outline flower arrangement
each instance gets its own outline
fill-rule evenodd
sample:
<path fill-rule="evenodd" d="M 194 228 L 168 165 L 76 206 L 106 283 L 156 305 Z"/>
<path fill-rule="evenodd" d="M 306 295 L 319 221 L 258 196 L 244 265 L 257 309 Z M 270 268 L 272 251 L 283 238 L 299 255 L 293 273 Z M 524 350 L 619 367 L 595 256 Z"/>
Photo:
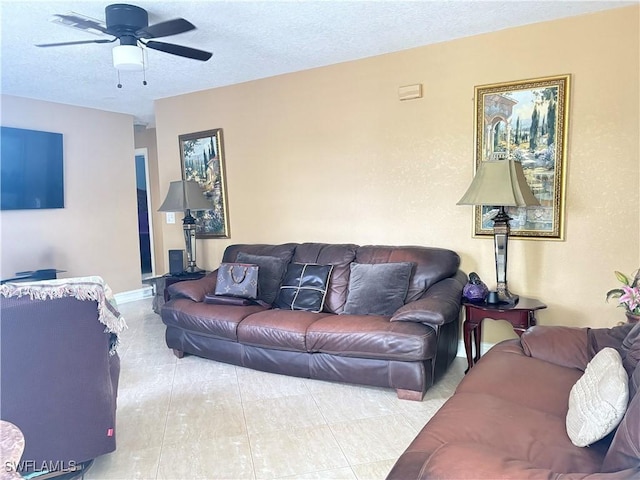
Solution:
<path fill-rule="evenodd" d="M 607 303 L 611 298 L 618 298 L 618 306 L 625 308 L 626 313 L 633 315 L 640 315 L 640 269 L 638 269 L 630 277 L 618 271 L 614 271 L 616 278 L 624 285 L 620 288 L 611 289 L 606 294 Z"/>

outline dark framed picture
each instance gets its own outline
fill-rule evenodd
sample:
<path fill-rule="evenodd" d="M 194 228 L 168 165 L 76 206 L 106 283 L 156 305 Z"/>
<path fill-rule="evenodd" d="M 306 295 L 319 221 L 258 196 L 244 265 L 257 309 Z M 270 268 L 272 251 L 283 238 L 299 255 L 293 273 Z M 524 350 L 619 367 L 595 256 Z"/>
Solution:
<path fill-rule="evenodd" d="M 184 180 L 194 180 L 200 185 L 211 204 L 211 210 L 195 211 L 191 213 L 196 219 L 196 238 L 230 238 L 225 175 L 225 165 L 222 128 L 180 135 L 179 139 L 182 176 Z"/>
<path fill-rule="evenodd" d="M 480 86 L 475 86 L 475 166 L 477 170 L 483 160 L 512 159 L 521 163 L 528 185 L 541 205 L 532 207 L 508 207 L 507 212 L 510 218 L 511 237 L 563 240 L 564 236 L 565 180 L 570 81 L 570 75 L 556 76 Z M 476 206 L 474 210 L 474 236 L 493 236 L 493 219 L 498 207 Z"/>

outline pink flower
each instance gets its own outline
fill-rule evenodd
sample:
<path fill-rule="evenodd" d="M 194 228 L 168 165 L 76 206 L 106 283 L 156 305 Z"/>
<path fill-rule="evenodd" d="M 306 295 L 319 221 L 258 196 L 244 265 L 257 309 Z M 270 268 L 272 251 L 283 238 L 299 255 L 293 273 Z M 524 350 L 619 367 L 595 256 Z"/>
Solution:
<path fill-rule="evenodd" d="M 625 285 L 621 287 L 624 292 L 624 294 L 619 297 L 619 303 L 626 305 L 630 312 L 635 312 L 636 309 L 640 307 L 640 287 L 630 287 Z"/>

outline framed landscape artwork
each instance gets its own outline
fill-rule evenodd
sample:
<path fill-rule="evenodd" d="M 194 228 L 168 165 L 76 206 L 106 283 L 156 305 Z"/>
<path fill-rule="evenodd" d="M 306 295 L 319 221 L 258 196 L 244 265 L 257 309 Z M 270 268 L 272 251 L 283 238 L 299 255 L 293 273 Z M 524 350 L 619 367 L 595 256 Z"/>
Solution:
<path fill-rule="evenodd" d="M 180 135 L 179 139 L 182 175 L 183 180 L 193 180 L 198 182 L 211 204 L 211 210 L 197 211 L 190 212 L 196 219 L 196 238 L 229 238 L 229 227 L 225 173 L 224 154 L 222 129 L 215 129 L 206 131 Z"/>
<path fill-rule="evenodd" d="M 529 186 L 541 205 L 532 207 L 507 207 L 507 213 L 512 219 L 510 237 L 563 240 L 564 236 L 564 225 L 565 181 L 570 75 L 557 76 L 480 86 L 475 86 L 475 164 L 476 172 L 482 161 L 491 160 L 512 159 L 521 163 Z M 493 235 L 493 219 L 498 207 L 476 206 L 474 210 L 474 236 Z"/>

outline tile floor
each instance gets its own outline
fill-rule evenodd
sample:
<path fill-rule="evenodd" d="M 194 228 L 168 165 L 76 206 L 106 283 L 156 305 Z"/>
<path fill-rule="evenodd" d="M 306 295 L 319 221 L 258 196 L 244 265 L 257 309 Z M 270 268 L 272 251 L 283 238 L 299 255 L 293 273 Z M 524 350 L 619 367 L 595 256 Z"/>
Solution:
<path fill-rule="evenodd" d="M 117 450 L 96 460 L 85 476 L 85 480 L 180 479 L 383 479 L 400 455 L 426 422 L 451 394 L 463 375 L 466 361 L 458 357 L 445 377 L 428 391 L 423 402 L 397 400 L 395 390 L 342 384 L 270 374 L 191 356 L 178 360 L 164 343 L 164 325 L 151 308 L 151 298 L 121 305 L 120 309 L 128 324 L 120 345 L 121 369 L 117 417 Z"/>

